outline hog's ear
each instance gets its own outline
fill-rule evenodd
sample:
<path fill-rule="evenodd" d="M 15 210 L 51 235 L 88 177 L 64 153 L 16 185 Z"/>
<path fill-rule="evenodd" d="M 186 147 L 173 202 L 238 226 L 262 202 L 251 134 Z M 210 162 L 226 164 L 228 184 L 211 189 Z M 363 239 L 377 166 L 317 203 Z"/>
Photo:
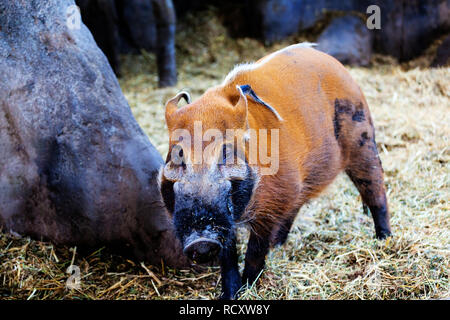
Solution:
<path fill-rule="evenodd" d="M 248 112 L 248 103 L 246 94 L 245 90 L 248 85 L 241 86 L 237 85 L 236 87 L 239 93 L 239 99 L 235 106 L 236 112 L 238 115 L 239 119 L 245 120 L 245 125 L 247 129 L 248 127 L 248 118 L 247 120 Z"/>
<path fill-rule="evenodd" d="M 174 97 L 167 101 L 165 108 L 165 114 L 166 122 L 168 125 L 171 116 L 175 113 L 178 108 L 178 104 L 181 99 L 184 98 L 187 103 L 190 104 L 191 102 L 191 98 L 188 92 L 184 91 L 182 91 L 179 93 Z"/>
<path fill-rule="evenodd" d="M 273 107 L 267 103 L 258 96 L 256 94 L 252 89 L 250 85 L 246 85 L 238 86 L 242 98 L 242 95 L 246 96 L 244 97 L 249 97 L 253 100 L 252 101 L 264 107 L 274 114 L 274 116 L 280 121 L 284 121 L 283 119 L 274 107 Z"/>

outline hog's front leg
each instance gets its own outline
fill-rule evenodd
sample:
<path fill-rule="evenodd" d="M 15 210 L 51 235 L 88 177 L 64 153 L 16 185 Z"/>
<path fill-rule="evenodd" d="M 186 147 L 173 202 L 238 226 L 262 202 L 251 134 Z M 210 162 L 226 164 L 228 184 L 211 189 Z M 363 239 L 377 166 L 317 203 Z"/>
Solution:
<path fill-rule="evenodd" d="M 269 235 L 261 232 L 261 235 L 251 231 L 249 240 L 248 242 L 246 255 L 245 260 L 245 267 L 243 273 L 242 280 L 244 284 L 251 286 L 259 276 L 265 265 L 265 259 L 270 247 L 269 239 Z"/>
<path fill-rule="evenodd" d="M 238 264 L 238 258 L 236 246 L 236 240 L 235 235 L 227 246 L 222 249 L 220 260 L 221 264 L 222 291 L 220 299 L 229 300 L 237 298 L 236 294 L 241 287 L 241 277 L 239 273 Z"/>

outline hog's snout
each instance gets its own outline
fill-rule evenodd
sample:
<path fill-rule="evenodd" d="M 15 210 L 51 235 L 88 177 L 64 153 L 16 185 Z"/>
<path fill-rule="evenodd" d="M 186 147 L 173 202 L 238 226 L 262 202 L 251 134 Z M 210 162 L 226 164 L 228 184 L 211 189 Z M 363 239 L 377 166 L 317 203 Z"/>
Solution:
<path fill-rule="evenodd" d="M 221 249 L 221 245 L 219 241 L 202 237 L 194 240 L 187 244 L 184 248 L 183 252 L 193 261 L 197 263 L 205 263 L 213 261 L 219 253 Z"/>

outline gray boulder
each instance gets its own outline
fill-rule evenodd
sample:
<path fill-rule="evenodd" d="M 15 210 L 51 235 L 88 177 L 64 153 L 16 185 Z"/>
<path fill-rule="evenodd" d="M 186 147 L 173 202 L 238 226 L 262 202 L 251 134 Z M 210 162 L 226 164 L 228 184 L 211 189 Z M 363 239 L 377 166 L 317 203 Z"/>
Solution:
<path fill-rule="evenodd" d="M 356 13 L 368 17 L 367 8 L 372 5 L 377 5 L 380 9 L 381 29 L 370 30 L 374 38 L 374 51 L 391 55 L 403 61 L 419 56 L 434 40 L 450 31 L 450 0 L 350 0 L 346 1 L 338 0 L 248 0 L 243 2 L 244 12 L 240 17 L 247 23 L 244 31 L 248 31 L 250 35 L 259 38 L 268 43 L 281 40 L 300 31 L 307 32 L 325 22 L 331 17 L 344 13 Z M 239 15 L 234 15 L 234 20 L 238 19 Z M 237 20 L 234 24 L 240 24 Z"/>
<path fill-rule="evenodd" d="M 316 48 L 331 55 L 344 64 L 366 66 L 370 63 L 370 59 L 372 54 L 372 34 L 363 21 L 359 17 L 351 15 L 345 15 L 345 16 L 334 19 L 326 28 L 319 37 L 317 41 L 318 45 Z"/>
<path fill-rule="evenodd" d="M 162 258 L 167 265 L 178 266 L 186 265 L 186 261 L 172 232 L 172 225 L 166 216 L 157 185 L 157 175 L 163 160 L 135 120 L 111 68 L 86 27 L 71 29 L 67 22 L 67 8 L 75 3 L 71 0 L 31 1 L 18 1 L 0 0 L 0 229 L 56 243 L 90 247 L 104 245 L 114 248 L 125 248 L 139 259 L 160 265 Z"/>
<path fill-rule="evenodd" d="M 450 31 L 450 0 L 399 0 L 395 1 L 381 0 L 372 1 L 366 0 L 371 4 L 375 4 L 379 5 L 381 13 L 381 29 L 374 30 L 375 38 L 374 45 L 374 50 L 384 54 L 388 54 L 397 58 L 401 61 L 407 61 L 422 54 L 431 43 L 442 35 Z"/>

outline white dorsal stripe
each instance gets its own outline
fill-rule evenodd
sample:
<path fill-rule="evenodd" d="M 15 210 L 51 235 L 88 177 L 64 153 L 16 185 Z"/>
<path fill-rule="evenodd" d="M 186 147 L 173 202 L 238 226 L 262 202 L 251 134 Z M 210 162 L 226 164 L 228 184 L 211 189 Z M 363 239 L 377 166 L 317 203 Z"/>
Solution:
<path fill-rule="evenodd" d="M 304 42 L 303 43 L 295 44 L 274 52 L 266 56 L 264 60 L 258 63 L 254 62 L 248 62 L 239 64 L 234 67 L 232 71 L 228 73 L 223 82 L 222 85 L 226 85 L 226 84 L 231 82 L 235 79 L 237 75 L 243 72 L 253 70 L 261 66 L 270 60 L 275 56 L 284 51 L 297 48 L 311 48 L 317 45 L 316 43 Z"/>
<path fill-rule="evenodd" d="M 279 121 L 284 121 L 283 119 L 276 110 L 276 109 L 264 101 L 259 97 L 257 95 L 252 89 L 250 85 L 246 85 L 242 86 L 237 85 L 236 87 L 244 98 L 246 98 L 247 94 L 252 100 L 268 109 L 270 111 L 276 116 Z M 246 92 L 243 91 L 242 87 L 246 87 Z"/>

